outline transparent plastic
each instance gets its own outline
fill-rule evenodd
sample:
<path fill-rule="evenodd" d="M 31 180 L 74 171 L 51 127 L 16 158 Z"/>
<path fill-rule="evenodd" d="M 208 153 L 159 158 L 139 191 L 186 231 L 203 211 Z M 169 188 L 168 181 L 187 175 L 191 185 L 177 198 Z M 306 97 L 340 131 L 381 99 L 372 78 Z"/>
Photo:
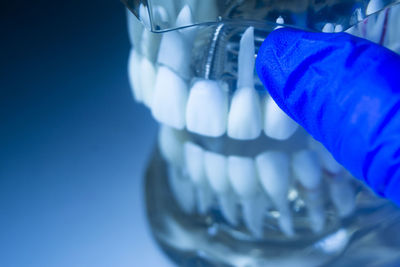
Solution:
<path fill-rule="evenodd" d="M 202 82 L 210 86 L 226 97 L 224 110 L 209 97 L 198 111 L 213 110 L 231 112 L 234 100 L 240 87 L 238 80 L 243 73 L 239 68 L 241 41 L 252 26 L 254 50 L 250 56 L 255 56 L 263 40 L 277 27 L 288 26 L 328 32 L 346 32 L 377 42 L 400 54 L 400 4 L 392 5 L 394 1 L 317 1 L 250 1 L 127 1 L 129 6 L 141 20 L 128 11 L 128 25 L 132 46 L 129 62 L 129 76 L 135 99 L 148 107 L 160 125 L 158 146 L 149 164 L 146 176 L 146 200 L 148 217 L 154 236 L 165 252 L 177 263 L 184 266 L 349 266 L 357 264 L 364 266 L 397 266 L 400 262 L 398 250 L 400 246 L 400 211 L 389 202 L 376 196 L 344 170 L 322 146 L 271 104 L 271 99 L 254 72 L 249 73 L 253 78 L 254 98 L 262 107 L 262 121 L 272 112 L 288 125 L 285 134 L 268 131 L 273 127 L 264 127 L 261 133 L 251 138 L 235 138 L 227 131 L 211 131 L 206 127 L 199 130 L 190 127 L 187 110 L 196 86 Z M 319 178 L 317 182 L 299 179 L 305 170 Z M 264 174 L 263 166 L 270 166 L 266 173 L 278 179 L 272 184 Z M 204 12 L 198 5 L 212 2 Z M 207 19 L 200 17 L 205 13 L 211 16 Z"/>

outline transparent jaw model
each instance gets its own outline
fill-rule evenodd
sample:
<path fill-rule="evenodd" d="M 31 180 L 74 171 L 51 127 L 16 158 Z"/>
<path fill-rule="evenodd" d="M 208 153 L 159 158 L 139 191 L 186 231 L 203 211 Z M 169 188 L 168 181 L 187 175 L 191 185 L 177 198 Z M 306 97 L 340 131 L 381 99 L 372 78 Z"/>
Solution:
<path fill-rule="evenodd" d="M 147 106 L 160 125 L 157 148 L 149 165 L 146 177 L 146 202 L 149 221 L 156 239 L 166 253 L 178 264 L 186 266 L 277 266 L 317 266 L 329 264 L 399 263 L 400 236 L 396 236 L 400 214 L 390 203 L 377 197 L 353 178 L 333 158 L 325 148 L 306 133 L 278 107 L 258 79 L 254 71 L 254 61 L 259 47 L 269 32 L 279 27 L 294 27 L 307 30 L 330 32 L 344 31 L 377 42 L 400 54 L 400 6 L 393 1 L 247 1 L 180 1 L 125 1 L 128 8 L 128 25 L 132 46 L 129 61 L 129 76 L 135 99 Z"/>

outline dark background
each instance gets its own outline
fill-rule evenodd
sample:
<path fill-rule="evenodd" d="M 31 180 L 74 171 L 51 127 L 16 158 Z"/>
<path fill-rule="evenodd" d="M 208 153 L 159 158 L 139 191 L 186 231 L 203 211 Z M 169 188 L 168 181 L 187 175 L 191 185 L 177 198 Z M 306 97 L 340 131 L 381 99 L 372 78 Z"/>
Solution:
<path fill-rule="evenodd" d="M 168 262 L 153 242 L 145 218 L 142 187 L 142 176 L 156 136 L 156 126 L 147 110 L 133 101 L 127 77 L 127 60 L 130 47 L 126 26 L 125 10 L 122 3 L 116 0 L 80 1 L 16 1 L 3 1 L 0 5 L 0 221 L 0 267 L 23 266 L 167 266 Z"/>

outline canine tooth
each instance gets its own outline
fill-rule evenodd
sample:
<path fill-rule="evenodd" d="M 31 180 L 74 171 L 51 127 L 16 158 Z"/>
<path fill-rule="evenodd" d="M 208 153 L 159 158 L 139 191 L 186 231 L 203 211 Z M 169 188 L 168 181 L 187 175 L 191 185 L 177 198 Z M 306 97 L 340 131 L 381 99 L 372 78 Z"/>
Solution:
<path fill-rule="evenodd" d="M 153 100 L 151 107 L 153 116 L 160 122 L 177 129 L 183 129 L 185 126 L 185 113 L 187 98 L 187 86 L 184 80 L 171 70 L 164 66 L 160 66 L 156 78 Z"/>
<path fill-rule="evenodd" d="M 142 57 L 141 64 L 140 63 L 141 75 L 140 80 L 141 86 L 140 84 L 142 95 L 143 103 L 149 107 L 151 108 L 152 103 L 153 99 L 155 82 L 156 78 L 156 71 L 154 66 L 146 57 Z"/>
<path fill-rule="evenodd" d="M 168 169 L 169 173 L 168 177 L 170 186 L 175 199 L 183 211 L 187 213 L 193 213 L 195 206 L 194 190 L 192 182 L 188 179 L 184 179 L 178 172 L 176 168 L 173 167 Z"/>
<path fill-rule="evenodd" d="M 336 161 L 328 150 L 319 142 L 310 137 L 309 142 L 309 147 L 316 152 L 320 160 L 322 167 L 329 172 L 335 174 L 337 174 L 343 170 L 343 167 Z"/>
<path fill-rule="evenodd" d="M 286 205 L 287 201 L 288 190 L 289 184 L 289 162 L 287 154 L 277 151 L 268 151 L 261 154 L 256 157 L 256 163 L 261 184 L 272 200 L 278 208 L 282 206 Z"/>
<path fill-rule="evenodd" d="M 243 218 L 246 225 L 250 231 L 255 237 L 260 238 L 263 236 L 263 224 L 265 212 L 269 205 L 268 200 L 260 192 L 252 196 L 241 200 L 243 214 Z"/>
<path fill-rule="evenodd" d="M 212 206 L 213 196 L 211 189 L 206 180 L 200 184 L 197 185 L 195 189 L 196 190 L 197 204 L 198 212 L 201 214 L 205 214 L 209 209 Z"/>
<path fill-rule="evenodd" d="M 238 60 L 238 75 L 237 88 L 250 87 L 251 89 L 254 85 L 254 64 L 255 60 L 254 35 L 254 28 L 249 26 L 243 34 L 240 41 L 239 53 Z"/>
<path fill-rule="evenodd" d="M 204 169 L 204 153 L 203 149 L 199 146 L 191 142 L 186 142 L 184 145 L 184 154 L 187 171 L 190 177 L 195 184 L 198 185 L 204 184 L 206 181 Z"/>
<path fill-rule="evenodd" d="M 191 50 L 191 46 L 184 38 L 182 34 L 178 31 L 170 31 L 163 34 L 161 41 L 160 46 L 158 57 L 158 63 L 165 65 L 169 67 L 173 70 L 180 76 L 185 79 L 188 79 L 190 76 L 190 64 Z M 164 83 L 165 83 L 169 80 L 165 80 Z"/>
<path fill-rule="evenodd" d="M 228 156 L 228 173 L 231 184 L 236 193 L 242 198 L 250 197 L 257 191 L 258 187 L 257 174 L 253 158 L 234 156 Z"/>
<path fill-rule="evenodd" d="M 227 193 L 219 194 L 217 196 L 218 200 L 221 211 L 222 214 L 229 223 L 235 226 L 238 224 L 237 203 L 237 199 L 233 192 L 225 192 Z"/>
<path fill-rule="evenodd" d="M 228 136 L 235 139 L 244 140 L 254 139 L 259 136 L 262 128 L 261 121 L 261 110 L 259 98 L 254 88 L 246 87 L 237 89 L 233 96 L 231 106 L 228 117 L 228 127 L 227 132 Z"/>
<path fill-rule="evenodd" d="M 332 201 L 335 205 L 336 209 L 341 217 L 346 217 L 350 215 L 354 211 L 355 207 L 356 197 L 356 193 L 354 188 L 350 181 L 341 175 L 338 175 L 331 179 L 329 184 L 330 194 Z"/>
<path fill-rule="evenodd" d="M 326 23 L 323 28 L 322 31 L 322 32 L 329 33 L 333 33 L 335 29 L 333 24 L 331 23 Z"/>
<path fill-rule="evenodd" d="M 130 84 L 134 94 L 136 101 L 141 102 L 142 100 L 141 76 L 141 71 L 140 67 L 141 57 L 139 53 L 133 48 L 130 53 L 128 67 L 129 78 Z"/>
<path fill-rule="evenodd" d="M 211 186 L 216 193 L 222 193 L 220 194 L 226 193 L 230 189 L 230 185 L 227 172 L 227 158 L 224 156 L 213 152 L 205 151 L 204 155 L 205 171 L 206 175 Z"/>
<path fill-rule="evenodd" d="M 320 164 L 316 154 L 313 151 L 303 150 L 296 153 L 293 158 L 292 165 L 295 176 L 305 188 L 310 189 L 315 189 L 321 184 L 322 176 Z"/>
<path fill-rule="evenodd" d="M 264 119 L 264 131 L 267 136 L 274 139 L 281 140 L 285 140 L 292 136 L 297 129 L 299 125 L 294 121 L 287 115 L 283 112 L 271 97 L 265 102 Z"/>
<path fill-rule="evenodd" d="M 159 132 L 159 145 L 160 151 L 165 160 L 171 164 L 175 166 L 182 166 L 184 161 L 183 152 L 183 144 L 186 138 L 185 134 L 181 131 L 176 130 L 170 127 L 165 125 L 161 125 L 161 128 Z"/>
<path fill-rule="evenodd" d="M 226 130 L 227 119 L 228 99 L 227 93 L 216 81 L 208 80 L 198 80 L 193 86 L 190 91 L 189 97 L 186 110 L 186 122 L 188 130 L 195 133 L 212 137 L 218 137 L 224 134 Z"/>
<path fill-rule="evenodd" d="M 323 204 L 323 200 L 321 194 L 321 192 L 317 190 L 312 190 L 314 191 L 307 191 L 306 193 L 305 200 L 308 214 L 310 221 L 310 226 L 313 232 L 315 233 L 319 233 L 323 230 L 325 223 L 325 216 Z"/>

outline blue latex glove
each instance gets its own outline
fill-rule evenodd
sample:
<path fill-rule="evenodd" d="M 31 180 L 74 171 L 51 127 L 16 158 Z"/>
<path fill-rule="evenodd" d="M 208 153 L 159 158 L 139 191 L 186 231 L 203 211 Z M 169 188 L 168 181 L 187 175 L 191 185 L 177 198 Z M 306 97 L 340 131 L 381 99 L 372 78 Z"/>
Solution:
<path fill-rule="evenodd" d="M 278 105 L 292 118 L 305 128 L 314 138 L 324 144 L 337 160 L 356 177 L 364 181 L 378 194 L 390 199 L 400 206 L 400 56 L 387 49 L 363 39 L 357 38 L 345 33 L 335 34 L 305 32 L 284 28 L 272 32 L 264 42 L 259 50 L 256 62 L 257 72 L 262 82 Z"/>

